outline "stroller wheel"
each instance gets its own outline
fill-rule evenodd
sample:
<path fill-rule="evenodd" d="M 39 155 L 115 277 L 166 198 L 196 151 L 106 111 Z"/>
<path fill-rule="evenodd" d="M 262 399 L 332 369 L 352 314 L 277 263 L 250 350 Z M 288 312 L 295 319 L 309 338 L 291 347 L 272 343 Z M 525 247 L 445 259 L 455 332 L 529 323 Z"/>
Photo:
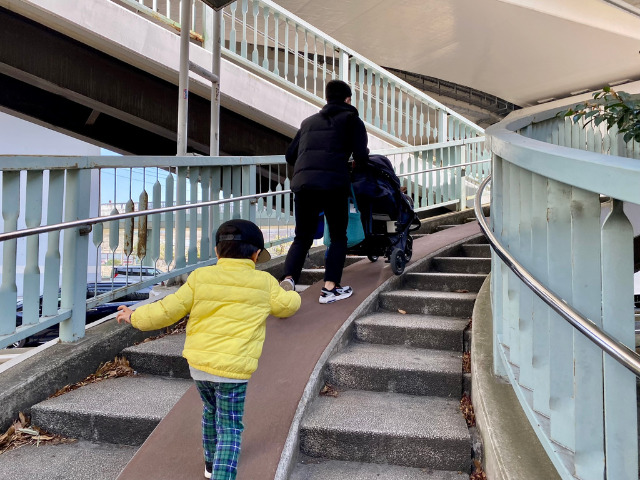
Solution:
<path fill-rule="evenodd" d="M 368 255 L 367 257 L 371 262 L 375 262 L 377 261 L 379 257 L 375 255 Z"/>
<path fill-rule="evenodd" d="M 390 261 L 392 270 L 395 275 L 399 275 L 403 273 L 406 262 L 405 259 L 405 254 L 401 249 L 395 248 L 392 252 L 390 257 Z"/>
<path fill-rule="evenodd" d="M 407 239 L 404 252 L 405 258 L 405 262 L 407 263 L 411 260 L 412 256 L 413 238 L 410 236 L 408 236 Z"/>

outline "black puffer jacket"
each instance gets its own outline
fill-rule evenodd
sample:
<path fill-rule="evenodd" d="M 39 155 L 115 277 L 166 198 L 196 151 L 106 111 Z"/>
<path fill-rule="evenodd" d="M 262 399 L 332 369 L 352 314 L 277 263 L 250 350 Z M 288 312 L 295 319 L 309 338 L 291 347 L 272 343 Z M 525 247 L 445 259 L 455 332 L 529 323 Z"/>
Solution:
<path fill-rule="evenodd" d="M 352 153 L 356 162 L 366 161 L 368 157 L 368 139 L 366 130 L 356 108 L 344 102 L 330 102 L 324 106 L 320 112 L 305 119 L 286 153 L 286 162 L 295 166 L 291 187 L 294 193 L 303 189 L 318 190 L 334 189 L 348 186 L 350 182 L 348 161 Z"/>

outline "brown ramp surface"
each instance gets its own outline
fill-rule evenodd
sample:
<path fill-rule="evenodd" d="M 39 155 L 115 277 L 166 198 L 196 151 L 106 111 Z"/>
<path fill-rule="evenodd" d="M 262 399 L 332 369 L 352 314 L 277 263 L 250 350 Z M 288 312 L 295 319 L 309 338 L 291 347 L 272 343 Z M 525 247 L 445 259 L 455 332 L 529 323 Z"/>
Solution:
<path fill-rule="evenodd" d="M 245 425 L 238 474 L 238 480 L 273 480 L 286 439 L 300 399 L 310 376 L 319 358 L 338 330 L 352 313 L 376 288 L 393 275 L 389 264 L 379 261 L 374 263 L 364 260 L 345 268 L 342 283 L 353 287 L 355 293 L 349 298 L 332 304 L 324 305 L 318 303 L 320 284 L 316 284 L 301 293 L 302 307 L 295 315 L 287 319 L 269 317 L 263 353 L 257 370 L 249 381 L 244 420 Z M 195 386 L 190 388 L 151 434 L 119 476 L 117 480 L 180 480 L 203 478 L 204 466 L 201 439 L 201 422 L 202 404 Z M 480 233 L 477 221 L 425 236 L 414 241 L 412 263 L 450 244 Z"/>

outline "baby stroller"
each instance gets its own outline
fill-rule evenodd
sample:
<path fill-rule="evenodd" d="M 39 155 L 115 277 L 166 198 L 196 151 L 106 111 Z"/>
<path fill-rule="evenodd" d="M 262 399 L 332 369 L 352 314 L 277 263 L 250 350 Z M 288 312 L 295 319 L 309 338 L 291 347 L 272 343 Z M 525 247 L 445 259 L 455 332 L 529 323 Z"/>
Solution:
<path fill-rule="evenodd" d="M 388 158 L 381 155 L 371 155 L 365 164 L 356 165 L 352 173 L 352 182 L 365 234 L 364 241 L 348 249 L 348 254 L 365 255 L 373 262 L 383 255 L 391 264 L 392 271 L 397 275 L 402 274 L 406 264 L 411 260 L 413 240 L 409 233 L 420 228 L 420 220 L 413 210 L 413 200 L 401 191 L 400 181 L 396 175 Z"/>

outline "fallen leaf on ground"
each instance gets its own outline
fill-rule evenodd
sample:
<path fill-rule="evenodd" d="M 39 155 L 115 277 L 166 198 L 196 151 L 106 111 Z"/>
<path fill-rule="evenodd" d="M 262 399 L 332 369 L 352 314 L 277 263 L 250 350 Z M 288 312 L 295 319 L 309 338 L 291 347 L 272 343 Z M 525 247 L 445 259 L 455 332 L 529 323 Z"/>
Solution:
<path fill-rule="evenodd" d="M 39 446 L 43 444 L 52 445 L 77 442 L 77 440 L 49 433 L 36 426 L 30 425 L 30 421 L 21 411 L 18 418 L 8 429 L 4 434 L 0 435 L 0 455 L 8 451 L 27 445 Z"/>
<path fill-rule="evenodd" d="M 462 365 L 463 373 L 471 373 L 471 361 L 470 352 L 464 352 L 463 355 L 462 361 Z"/>
<path fill-rule="evenodd" d="M 454 290 L 454 293 L 469 293 L 469 290 L 463 289 L 457 289 L 459 290 Z"/>
<path fill-rule="evenodd" d="M 326 383 L 320 392 L 320 395 L 327 396 L 337 397 L 338 395 L 338 391 L 333 385 Z"/>
<path fill-rule="evenodd" d="M 470 427 L 475 425 L 475 414 L 473 406 L 471 402 L 471 398 L 465 393 L 462 398 L 460 404 L 460 409 L 463 415 L 468 426 Z"/>
<path fill-rule="evenodd" d="M 95 373 L 90 375 L 82 381 L 76 383 L 71 385 L 67 385 L 56 392 L 49 398 L 57 397 L 86 385 L 104 380 L 108 378 L 115 378 L 135 375 L 135 371 L 130 366 L 128 360 L 124 357 L 116 357 L 113 361 L 106 362 L 101 364 L 100 365 Z"/>
<path fill-rule="evenodd" d="M 408 312 L 404 311 L 406 310 L 398 309 L 398 312 L 401 314 L 405 314 Z"/>

